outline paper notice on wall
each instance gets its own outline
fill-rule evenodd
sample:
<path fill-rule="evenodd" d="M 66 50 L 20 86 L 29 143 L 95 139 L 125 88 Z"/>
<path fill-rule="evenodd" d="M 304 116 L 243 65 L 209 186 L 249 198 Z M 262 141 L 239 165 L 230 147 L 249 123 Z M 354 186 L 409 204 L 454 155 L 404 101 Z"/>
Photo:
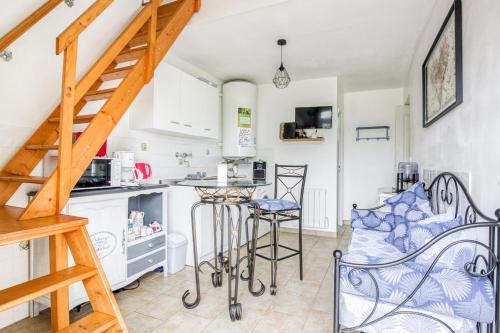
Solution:
<path fill-rule="evenodd" d="M 242 147 L 247 147 L 252 146 L 252 139 L 251 116 L 251 108 L 238 108 L 238 145 Z"/>

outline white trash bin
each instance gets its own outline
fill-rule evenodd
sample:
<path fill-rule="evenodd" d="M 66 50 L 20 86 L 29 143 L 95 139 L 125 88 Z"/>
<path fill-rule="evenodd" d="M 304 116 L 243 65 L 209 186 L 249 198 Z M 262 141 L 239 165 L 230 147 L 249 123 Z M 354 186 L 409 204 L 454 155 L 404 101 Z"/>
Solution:
<path fill-rule="evenodd" d="M 167 254 L 167 258 L 168 274 L 174 274 L 180 271 L 184 268 L 186 263 L 187 247 L 188 240 L 181 234 L 177 233 L 173 233 L 167 235 L 167 248 L 168 246 Z"/>

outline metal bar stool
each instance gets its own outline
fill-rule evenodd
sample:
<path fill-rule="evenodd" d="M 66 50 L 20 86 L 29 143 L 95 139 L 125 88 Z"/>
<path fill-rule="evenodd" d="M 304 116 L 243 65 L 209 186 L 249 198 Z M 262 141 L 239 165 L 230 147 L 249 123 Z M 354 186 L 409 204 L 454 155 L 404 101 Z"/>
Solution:
<path fill-rule="evenodd" d="M 300 280 L 303 279 L 302 233 L 302 207 L 304 190 L 307 171 L 307 165 L 275 165 L 275 180 L 274 199 L 260 199 L 254 200 L 254 205 L 249 207 L 250 211 L 250 215 L 246 220 L 246 231 L 248 240 L 248 220 L 255 217 L 257 208 L 260 212 L 257 216 L 261 220 L 270 222 L 270 244 L 257 247 L 256 250 L 270 247 L 270 257 L 268 257 L 256 252 L 256 256 L 267 260 L 271 262 L 271 278 L 270 291 L 271 295 L 276 295 L 277 291 L 277 274 L 278 262 L 298 255 L 300 263 Z M 295 249 L 279 244 L 280 224 L 288 221 L 298 221 L 299 233 L 299 250 Z M 279 258 L 278 252 L 279 248 L 285 248 L 293 253 Z M 248 243 L 247 244 L 247 251 L 250 251 Z"/>

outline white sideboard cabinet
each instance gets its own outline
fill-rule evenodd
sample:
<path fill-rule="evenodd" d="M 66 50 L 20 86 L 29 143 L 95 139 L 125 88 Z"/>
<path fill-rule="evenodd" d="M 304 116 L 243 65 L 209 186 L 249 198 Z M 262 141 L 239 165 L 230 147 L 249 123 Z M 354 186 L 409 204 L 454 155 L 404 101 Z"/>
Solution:
<path fill-rule="evenodd" d="M 63 211 L 64 214 L 88 218 L 87 230 L 112 290 L 117 290 L 131 283 L 145 274 L 162 266 L 166 269 L 167 247 L 166 241 L 167 227 L 167 187 L 140 190 L 126 191 L 115 193 L 93 195 L 72 197 Z M 128 217 L 131 210 L 145 211 L 144 222 L 158 221 L 162 226 L 162 231 L 133 240 L 128 240 Z M 33 278 L 48 274 L 49 266 L 48 238 L 44 238 L 34 241 L 32 245 L 33 261 Z M 69 299 L 71 308 L 80 305 L 88 300 L 83 284 L 80 282 L 69 286 Z M 37 306 L 50 307 L 50 299 L 49 294 L 36 299 Z M 73 265 L 74 261 L 68 250 L 68 264 Z"/>

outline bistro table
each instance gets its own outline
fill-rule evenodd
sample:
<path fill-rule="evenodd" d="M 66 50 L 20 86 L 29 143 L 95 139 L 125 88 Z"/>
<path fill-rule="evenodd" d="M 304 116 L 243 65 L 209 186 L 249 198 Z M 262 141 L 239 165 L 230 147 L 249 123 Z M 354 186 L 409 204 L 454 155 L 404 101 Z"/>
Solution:
<path fill-rule="evenodd" d="M 215 289 L 222 286 L 224 273 L 227 273 L 229 314 L 232 321 L 242 319 L 242 307 L 238 300 L 238 290 L 239 280 L 248 281 L 248 289 L 253 296 L 261 296 L 265 291 L 265 287 L 261 281 L 259 290 L 253 291 L 255 254 L 259 223 L 259 207 L 252 199 L 257 187 L 269 185 L 269 183 L 246 180 L 229 181 L 223 183 L 216 180 L 187 180 L 176 184 L 180 186 L 189 186 L 194 188 L 201 199 L 193 205 L 191 211 L 191 220 L 193 244 L 194 266 L 196 285 L 196 298 L 191 302 L 186 301 L 192 291 L 186 290 L 182 297 L 183 305 L 189 309 L 197 307 L 201 299 L 199 271 L 201 266 L 206 265 L 213 269 L 212 282 Z M 213 206 L 214 259 L 213 264 L 207 260 L 199 263 L 198 256 L 196 226 L 196 209 L 207 204 Z M 242 204 L 251 207 L 255 210 L 252 232 L 251 245 L 249 246 L 248 228 L 246 225 L 247 245 L 248 252 L 246 257 L 240 257 L 242 223 Z M 227 257 L 224 257 L 224 220 L 227 220 L 227 238 L 228 246 Z M 248 271 L 248 277 L 240 276 L 240 264 L 246 260 Z M 233 218 L 232 210 L 236 210 L 237 218 Z M 232 253 L 236 247 L 236 258 L 234 259 Z M 217 241 L 220 236 L 220 242 Z"/>

